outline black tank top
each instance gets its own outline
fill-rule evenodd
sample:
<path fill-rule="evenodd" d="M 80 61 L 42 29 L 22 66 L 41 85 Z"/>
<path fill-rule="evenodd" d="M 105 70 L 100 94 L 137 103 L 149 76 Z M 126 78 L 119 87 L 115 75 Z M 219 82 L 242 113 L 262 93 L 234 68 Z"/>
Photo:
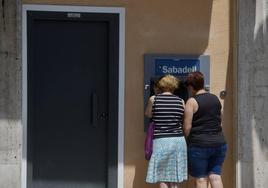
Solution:
<path fill-rule="evenodd" d="M 202 93 L 204 94 L 199 94 L 192 97 L 197 101 L 198 105 L 198 111 L 194 113 L 192 122 L 192 126 L 190 134 L 188 140 L 188 142 L 190 146 L 208 147 L 214 147 L 219 146 L 226 143 L 224 137 L 222 130 L 221 123 L 221 109 L 222 107 L 220 102 L 217 96 L 214 95 L 209 93 Z"/>

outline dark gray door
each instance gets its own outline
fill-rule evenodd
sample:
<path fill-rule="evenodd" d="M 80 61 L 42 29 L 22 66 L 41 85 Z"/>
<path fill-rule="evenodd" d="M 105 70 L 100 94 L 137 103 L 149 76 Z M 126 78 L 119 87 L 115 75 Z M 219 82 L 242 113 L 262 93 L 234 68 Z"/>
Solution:
<path fill-rule="evenodd" d="M 96 188 L 117 187 L 117 114 L 118 108 L 117 103 L 118 99 L 118 24 L 119 18 L 117 14 L 76 13 L 58 12 L 37 12 L 31 11 L 27 13 L 28 73 L 28 150 L 28 188 Z"/>

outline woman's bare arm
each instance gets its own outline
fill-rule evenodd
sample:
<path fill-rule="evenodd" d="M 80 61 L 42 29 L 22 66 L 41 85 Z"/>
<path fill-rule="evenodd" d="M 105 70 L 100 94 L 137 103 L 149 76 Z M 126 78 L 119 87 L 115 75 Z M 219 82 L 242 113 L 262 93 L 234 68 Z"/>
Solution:
<path fill-rule="evenodd" d="M 149 118 L 153 117 L 152 116 L 152 109 L 154 98 L 156 96 L 151 96 L 148 101 L 147 106 L 145 112 L 145 116 L 147 116 Z"/>
<path fill-rule="evenodd" d="M 196 106 L 197 104 L 195 100 L 196 99 L 190 98 L 186 103 L 185 107 L 184 116 L 184 121 L 183 128 L 185 136 L 188 137 L 190 133 L 191 127 L 192 129 L 192 124 L 193 114 L 194 114 L 196 110 Z"/>

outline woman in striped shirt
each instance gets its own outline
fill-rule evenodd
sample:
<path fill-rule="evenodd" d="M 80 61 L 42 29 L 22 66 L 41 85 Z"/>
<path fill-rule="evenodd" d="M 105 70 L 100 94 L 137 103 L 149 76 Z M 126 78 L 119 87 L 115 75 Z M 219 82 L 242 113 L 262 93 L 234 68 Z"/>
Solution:
<path fill-rule="evenodd" d="M 160 188 L 177 188 L 182 181 L 187 180 L 187 159 L 186 142 L 183 133 L 182 128 L 184 109 L 185 105 L 183 99 L 173 94 L 176 89 L 177 89 L 179 84 L 179 80 L 175 77 L 171 75 L 167 75 L 158 80 L 157 86 L 161 93 L 151 97 L 150 98 L 147 105 L 145 115 L 153 120 L 155 124 L 153 146 L 153 152 L 149 164 L 147 173 L 146 182 L 151 183 L 160 183 Z"/>

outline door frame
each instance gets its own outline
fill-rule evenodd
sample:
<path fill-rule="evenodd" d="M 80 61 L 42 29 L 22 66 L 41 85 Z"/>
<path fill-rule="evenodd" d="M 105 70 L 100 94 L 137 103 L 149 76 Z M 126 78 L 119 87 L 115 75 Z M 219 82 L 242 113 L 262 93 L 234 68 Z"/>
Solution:
<path fill-rule="evenodd" d="M 124 188 L 124 106 L 125 76 L 125 8 L 119 7 L 103 7 L 81 6 L 73 6 L 51 5 L 45 5 L 23 4 L 22 7 L 22 150 L 21 173 L 21 188 L 27 188 L 27 11 L 39 11 L 64 12 L 69 11 L 73 12 L 96 13 L 114 13 L 119 15 L 119 57 L 118 76 L 119 80 L 118 87 L 118 152 L 117 175 L 117 188 Z"/>

